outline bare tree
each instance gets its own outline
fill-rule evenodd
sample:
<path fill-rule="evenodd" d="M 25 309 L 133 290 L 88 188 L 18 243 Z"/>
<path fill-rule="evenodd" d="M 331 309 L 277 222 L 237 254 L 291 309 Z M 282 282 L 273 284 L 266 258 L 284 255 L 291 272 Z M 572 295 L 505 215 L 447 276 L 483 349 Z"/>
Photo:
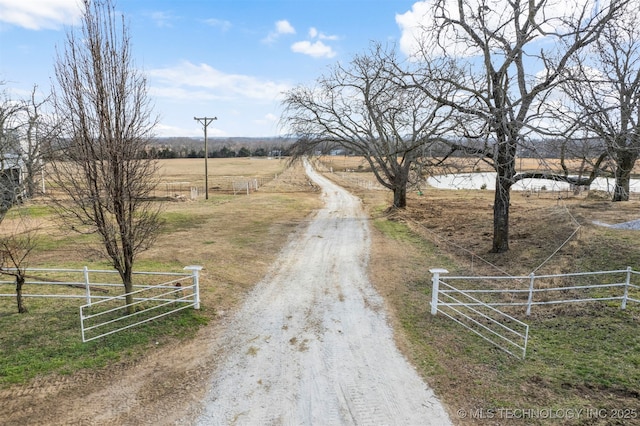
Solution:
<path fill-rule="evenodd" d="M 14 277 L 16 284 L 16 300 L 18 313 L 25 313 L 28 311 L 23 300 L 23 287 L 25 283 L 28 257 L 37 246 L 37 242 L 38 228 L 31 226 L 25 215 L 18 213 L 15 219 L 11 219 L 13 229 L 5 230 L 0 237 L 0 274 Z M 3 225 L 6 229 L 6 221 Z"/>
<path fill-rule="evenodd" d="M 400 66 L 394 49 L 387 49 L 375 44 L 368 54 L 356 55 L 347 66 L 337 64 L 329 74 L 318 79 L 316 87 L 298 87 L 285 94 L 283 121 L 300 141 L 293 146 L 294 155 L 310 154 L 323 147 L 339 147 L 363 157 L 369 164 L 378 181 L 394 193 L 393 207 L 402 208 L 406 206 L 407 185 L 411 168 L 417 158 L 422 157 L 426 147 L 437 140 L 452 127 L 452 109 L 434 101 L 423 92 L 409 86 L 397 71 Z"/>
<path fill-rule="evenodd" d="M 6 96 L 0 109 L 0 121 L 2 128 L 0 135 L 0 150 L 2 154 L 2 174 L 3 196 L 5 203 L 11 204 L 21 197 L 31 197 L 37 193 L 37 179 L 43 179 L 44 157 L 43 141 L 50 139 L 56 128 L 45 121 L 46 116 L 42 112 L 43 106 L 47 103 L 48 98 L 37 100 L 37 86 L 34 86 L 29 99 L 11 100 Z"/>
<path fill-rule="evenodd" d="M 483 0 L 436 0 L 430 20 L 434 24 L 428 27 L 427 38 L 421 43 L 424 54 L 453 58 L 466 73 L 465 77 L 453 82 L 459 89 L 453 99 L 435 98 L 468 115 L 467 140 L 484 141 L 484 148 L 470 150 L 490 161 L 497 174 L 493 217 L 493 252 L 506 252 L 509 248 L 509 218 L 510 190 L 514 183 L 528 176 L 516 173 L 516 159 L 518 148 L 529 134 L 535 134 L 541 125 L 537 112 L 538 107 L 549 90 L 557 84 L 568 62 L 577 52 L 597 39 L 605 23 L 613 17 L 627 0 L 612 0 L 606 4 L 583 2 L 569 2 L 549 0 L 518 0 L 499 2 Z M 430 68 L 425 76 L 432 79 L 433 72 Z"/>
<path fill-rule="evenodd" d="M 20 121 L 21 115 L 24 110 L 24 105 L 22 101 L 17 101 L 12 99 L 3 91 L 0 103 L 0 223 L 8 211 L 19 199 L 22 192 L 22 163 L 20 157 L 20 143 L 19 139 Z"/>
<path fill-rule="evenodd" d="M 54 182 L 66 197 L 56 199 L 56 204 L 73 229 L 80 232 L 97 232 L 103 244 L 102 249 L 120 275 L 127 293 L 132 291 L 132 273 L 136 256 L 154 242 L 159 228 L 159 205 L 152 202 L 151 195 L 157 184 L 157 161 L 147 159 L 146 151 L 156 120 L 152 115 L 145 78 L 134 66 L 131 54 L 129 33 L 123 17 L 117 17 L 112 0 L 84 0 L 81 31 L 68 31 L 64 52 L 58 54 L 55 70 L 58 86 L 53 95 L 57 115 L 61 120 L 63 147 L 52 167 Z M 130 312 L 132 299 L 129 295 L 127 303 Z"/>
<path fill-rule="evenodd" d="M 42 111 L 43 107 L 49 100 L 48 96 L 41 100 L 37 99 L 37 86 L 34 85 L 29 100 L 24 102 L 21 137 L 22 141 L 20 145 L 21 156 L 24 166 L 23 184 L 26 197 L 32 197 L 37 193 L 38 179 L 43 179 L 44 167 L 44 155 L 45 157 L 44 141 L 49 141 L 55 133 L 56 129 L 54 125 L 48 121 Z"/>
<path fill-rule="evenodd" d="M 618 19 L 609 21 L 603 30 L 601 35 L 584 57 L 576 58 L 575 66 L 567 68 L 567 78 L 562 86 L 571 101 L 572 109 L 565 116 L 571 117 L 573 126 L 583 129 L 594 138 L 601 140 L 604 148 L 602 152 L 610 158 L 614 165 L 615 186 L 612 201 L 629 201 L 629 196 L 631 172 L 640 154 L 640 11 L 640 3 L 636 1 L 629 4 L 624 13 Z"/>

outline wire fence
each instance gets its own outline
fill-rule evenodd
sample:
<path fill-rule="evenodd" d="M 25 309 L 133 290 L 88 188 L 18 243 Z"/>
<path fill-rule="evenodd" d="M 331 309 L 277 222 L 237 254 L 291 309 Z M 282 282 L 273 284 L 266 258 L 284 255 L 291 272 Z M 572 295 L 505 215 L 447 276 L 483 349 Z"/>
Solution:
<path fill-rule="evenodd" d="M 214 176 L 209 178 L 209 193 L 241 195 L 244 194 L 249 194 L 257 190 L 275 178 L 259 177 L 231 176 Z M 170 182 L 162 182 L 156 188 L 153 195 L 156 197 L 164 197 L 185 200 L 196 200 L 205 196 L 205 190 L 204 186 L 201 182 L 179 181 L 172 181 Z"/>

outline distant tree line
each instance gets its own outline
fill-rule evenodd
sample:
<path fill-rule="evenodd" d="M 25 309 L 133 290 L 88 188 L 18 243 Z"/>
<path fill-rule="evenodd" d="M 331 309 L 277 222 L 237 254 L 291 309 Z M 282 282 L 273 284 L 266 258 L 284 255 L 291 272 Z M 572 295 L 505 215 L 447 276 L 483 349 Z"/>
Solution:
<path fill-rule="evenodd" d="M 290 148 L 294 141 L 286 138 L 214 138 L 209 140 L 208 153 L 209 158 L 259 157 L 277 157 L 289 155 Z M 149 157 L 162 159 L 181 158 L 205 158 L 204 142 L 199 138 L 176 137 L 174 138 L 157 138 L 151 141 L 146 150 Z"/>

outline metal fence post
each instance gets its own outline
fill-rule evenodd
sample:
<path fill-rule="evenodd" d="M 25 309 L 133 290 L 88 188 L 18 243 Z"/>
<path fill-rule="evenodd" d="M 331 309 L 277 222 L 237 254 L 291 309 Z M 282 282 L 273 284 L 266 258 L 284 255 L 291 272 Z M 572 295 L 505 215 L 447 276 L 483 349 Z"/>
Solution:
<path fill-rule="evenodd" d="M 83 270 L 85 286 L 85 291 L 86 303 L 87 305 L 91 305 L 91 300 L 90 287 L 89 278 L 88 267 L 84 266 Z"/>
<path fill-rule="evenodd" d="M 528 300 L 527 305 L 526 316 L 530 316 L 531 308 L 532 304 L 534 285 L 535 275 L 533 272 L 529 275 L 530 279 L 529 288 Z"/>
<path fill-rule="evenodd" d="M 431 313 L 432 315 L 436 315 L 438 307 L 438 296 L 439 288 L 440 274 L 445 274 L 449 272 L 448 270 L 439 268 L 435 268 L 428 271 L 433 274 L 432 281 L 432 290 Z"/>
<path fill-rule="evenodd" d="M 621 305 L 621 310 L 625 310 L 626 308 L 627 301 L 628 297 L 628 291 L 630 283 L 631 277 L 631 273 L 632 269 L 631 267 L 627 267 L 626 281 L 625 282 L 624 292 Z"/>
<path fill-rule="evenodd" d="M 194 265 L 184 267 L 184 270 L 187 270 L 191 271 L 192 275 L 194 290 L 193 288 L 194 294 L 194 309 L 200 309 L 199 281 L 199 273 L 202 269 L 202 266 Z"/>

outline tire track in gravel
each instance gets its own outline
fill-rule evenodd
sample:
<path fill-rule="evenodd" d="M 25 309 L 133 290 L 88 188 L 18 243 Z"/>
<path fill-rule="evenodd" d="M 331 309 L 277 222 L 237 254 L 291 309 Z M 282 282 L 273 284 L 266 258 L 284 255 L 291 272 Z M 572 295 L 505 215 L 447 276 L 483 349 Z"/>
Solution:
<path fill-rule="evenodd" d="M 197 425 L 276 425 L 280 424 L 365 425 L 446 425 L 451 423 L 441 404 L 397 349 L 384 312 L 383 302 L 368 280 L 366 272 L 370 245 L 368 223 L 359 199 L 318 174 L 306 162 L 305 167 L 309 177 L 322 188 L 325 207 L 319 211 L 306 229 L 292 238 L 266 278 L 256 286 L 241 309 L 230 321 L 227 329 L 214 346 L 221 347 L 209 389 L 199 413 Z"/>

